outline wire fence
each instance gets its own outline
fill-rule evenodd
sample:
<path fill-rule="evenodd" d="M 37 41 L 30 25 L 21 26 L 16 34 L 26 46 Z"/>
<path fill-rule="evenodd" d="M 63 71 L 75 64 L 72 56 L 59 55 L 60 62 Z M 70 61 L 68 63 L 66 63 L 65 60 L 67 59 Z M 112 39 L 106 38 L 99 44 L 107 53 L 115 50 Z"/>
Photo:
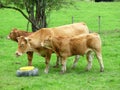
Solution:
<path fill-rule="evenodd" d="M 59 26 L 72 23 L 79 22 L 85 22 L 87 25 L 90 31 L 94 31 L 100 33 L 106 31 L 116 30 L 120 30 L 120 18 L 116 19 L 117 18 L 107 18 L 107 16 L 105 17 L 106 16 L 101 16 L 91 17 L 90 19 L 90 17 L 86 20 L 83 18 L 78 17 L 74 16 L 70 16 L 72 17 L 66 18 L 68 19 L 64 18 L 65 20 L 64 21 L 60 20 L 54 21 L 49 23 L 51 27 Z"/>

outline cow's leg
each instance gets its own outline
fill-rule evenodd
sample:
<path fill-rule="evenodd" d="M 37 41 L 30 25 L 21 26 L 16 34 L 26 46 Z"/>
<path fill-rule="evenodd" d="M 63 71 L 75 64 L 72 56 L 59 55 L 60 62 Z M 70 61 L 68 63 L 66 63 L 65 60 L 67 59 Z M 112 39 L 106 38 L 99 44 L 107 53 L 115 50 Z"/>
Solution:
<path fill-rule="evenodd" d="M 32 66 L 32 64 L 33 52 L 27 52 L 28 64 L 28 66 Z"/>
<path fill-rule="evenodd" d="M 48 73 L 49 69 L 49 64 L 51 56 L 51 53 L 50 53 L 46 55 L 45 60 L 46 67 L 44 71 L 46 74 Z"/>
<path fill-rule="evenodd" d="M 60 63 L 61 61 L 59 56 L 57 56 L 56 65 L 55 64 L 54 68 L 58 68 L 60 66 L 58 65 L 62 63 Z"/>
<path fill-rule="evenodd" d="M 92 59 L 93 61 L 92 51 L 89 51 L 86 55 L 87 61 L 88 63 L 86 69 L 88 72 L 92 67 Z"/>
<path fill-rule="evenodd" d="M 66 69 L 66 58 L 62 57 L 64 58 L 61 58 L 61 62 L 62 66 L 61 72 L 62 74 L 65 73 Z"/>
<path fill-rule="evenodd" d="M 96 55 L 99 63 L 100 65 L 100 72 L 103 72 L 104 70 L 104 66 L 102 58 L 102 55 L 100 51 L 96 51 Z"/>
<path fill-rule="evenodd" d="M 80 55 L 76 55 L 74 61 L 73 65 L 72 66 L 73 70 L 75 68 L 77 63 L 80 58 Z"/>

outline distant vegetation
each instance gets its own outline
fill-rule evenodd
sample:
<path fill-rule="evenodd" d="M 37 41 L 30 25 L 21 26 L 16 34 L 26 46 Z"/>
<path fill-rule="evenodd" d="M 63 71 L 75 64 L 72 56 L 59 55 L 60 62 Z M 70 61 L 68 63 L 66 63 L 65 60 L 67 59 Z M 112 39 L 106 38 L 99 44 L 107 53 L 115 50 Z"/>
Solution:
<path fill-rule="evenodd" d="M 98 3 L 92 2 L 79 2 L 79 1 L 75 3 L 76 8 L 72 6 L 68 8 L 63 8 L 57 11 L 52 11 L 50 16 L 47 19 L 48 23 L 48 27 L 53 27 L 67 24 L 72 23 L 72 17 L 74 17 L 74 22 L 84 22 L 88 25 L 89 29 L 93 31 L 97 31 L 98 33 L 99 28 L 98 21 L 98 17 L 101 16 L 101 20 L 100 25 L 101 33 L 102 31 L 111 30 L 119 30 L 120 28 L 120 12 L 119 8 L 120 4 L 119 2 L 102 2 Z M 17 28 L 19 29 L 26 30 L 27 28 L 27 21 L 19 12 L 12 10 L 4 9 L 0 9 L 0 20 L 1 24 L 0 31 L 0 35 L 3 36 L 7 35 L 9 31 L 13 28 Z M 29 31 L 31 31 L 30 25 L 29 27 Z"/>

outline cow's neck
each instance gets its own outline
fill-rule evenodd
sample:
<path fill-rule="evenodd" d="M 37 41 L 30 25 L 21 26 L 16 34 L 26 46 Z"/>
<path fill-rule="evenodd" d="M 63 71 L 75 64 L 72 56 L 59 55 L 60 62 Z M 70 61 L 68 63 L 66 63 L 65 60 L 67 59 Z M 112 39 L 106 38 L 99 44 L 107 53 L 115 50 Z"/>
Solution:
<path fill-rule="evenodd" d="M 34 51 L 29 42 L 28 45 L 29 51 Z"/>

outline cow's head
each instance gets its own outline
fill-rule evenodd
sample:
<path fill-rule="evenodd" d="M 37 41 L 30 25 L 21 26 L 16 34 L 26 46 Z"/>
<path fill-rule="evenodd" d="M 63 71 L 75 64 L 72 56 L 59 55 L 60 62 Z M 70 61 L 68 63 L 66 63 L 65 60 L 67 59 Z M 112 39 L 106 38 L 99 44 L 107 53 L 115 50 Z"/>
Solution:
<path fill-rule="evenodd" d="M 31 50 L 30 43 L 29 44 L 29 39 L 25 37 L 21 36 L 17 38 L 18 42 L 18 50 L 16 52 L 16 56 L 21 56 L 22 54 L 27 52 Z"/>
<path fill-rule="evenodd" d="M 12 40 L 17 41 L 18 33 L 17 29 L 13 29 L 9 34 L 7 37 L 7 38 Z"/>

